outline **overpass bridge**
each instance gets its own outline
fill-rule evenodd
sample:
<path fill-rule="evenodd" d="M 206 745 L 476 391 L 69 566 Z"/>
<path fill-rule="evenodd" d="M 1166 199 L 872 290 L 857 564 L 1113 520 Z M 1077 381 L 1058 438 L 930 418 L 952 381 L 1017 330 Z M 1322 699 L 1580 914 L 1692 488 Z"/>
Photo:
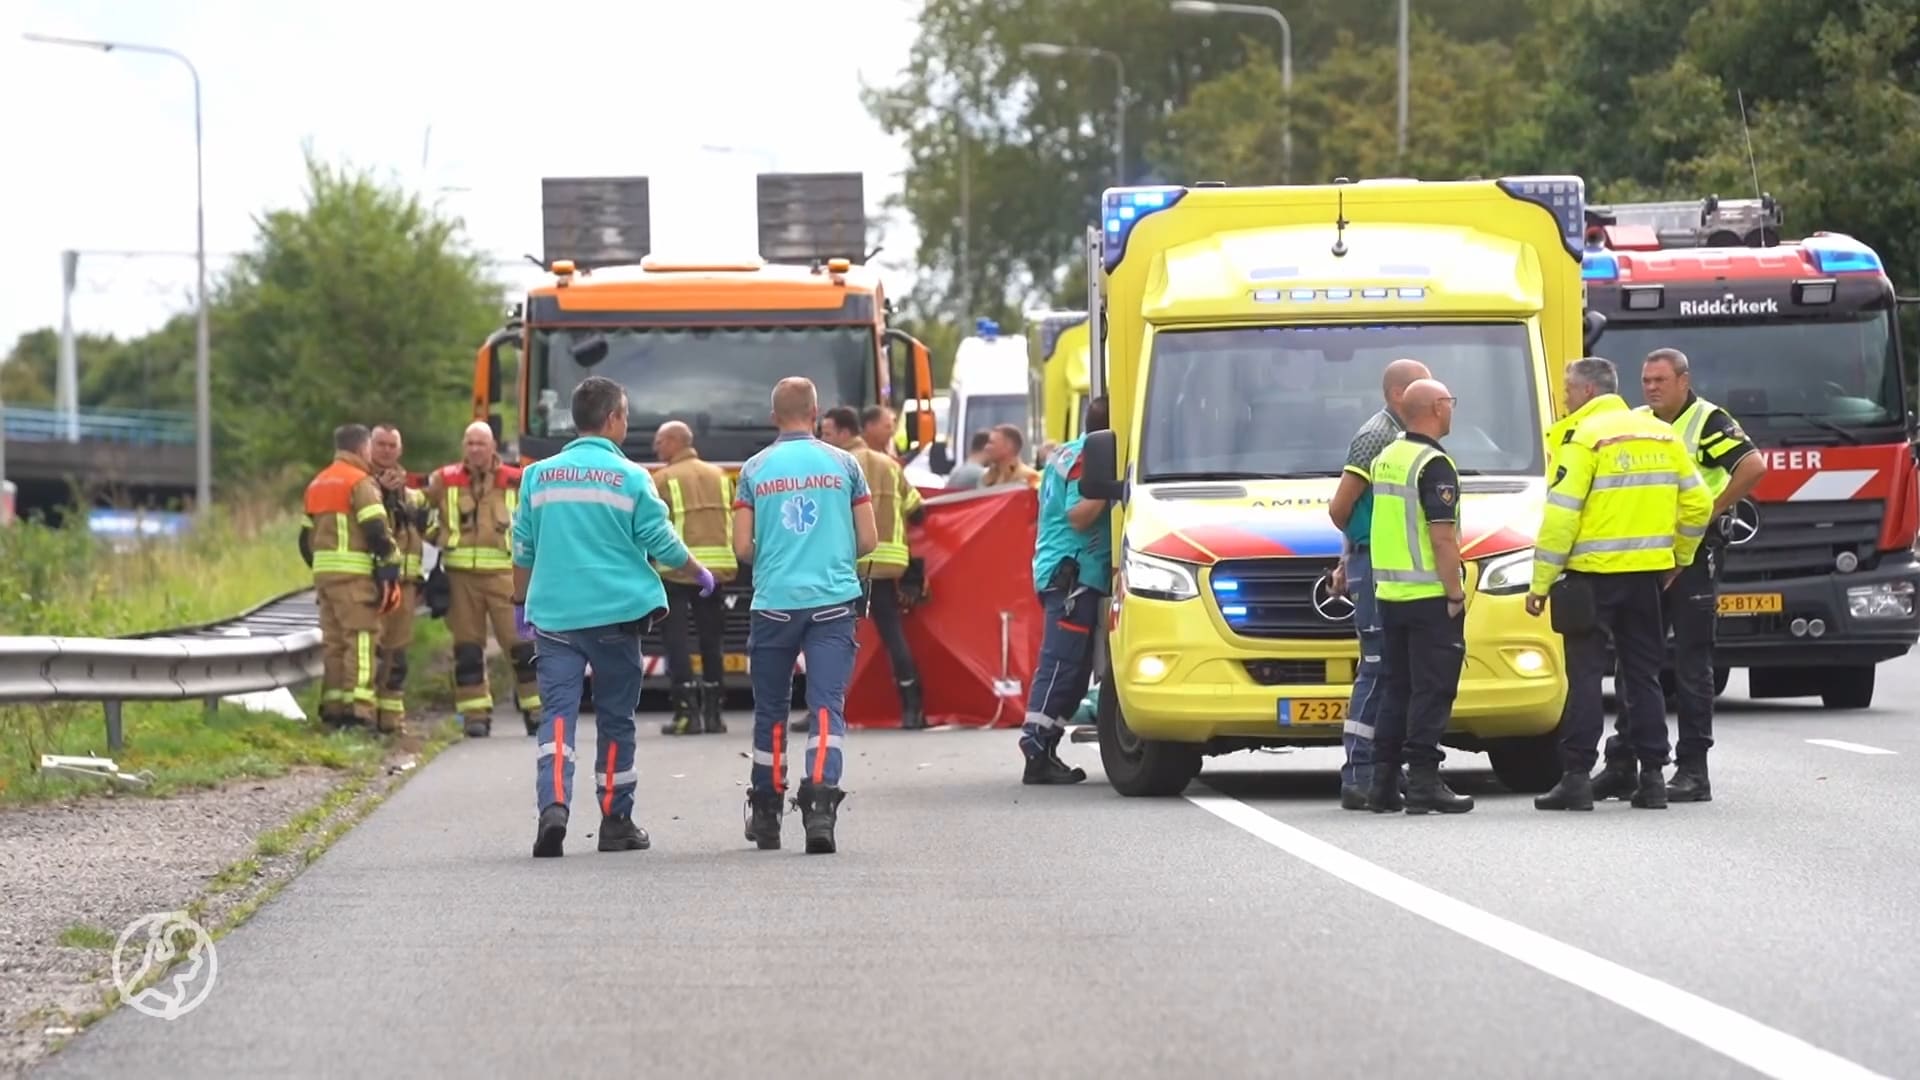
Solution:
<path fill-rule="evenodd" d="M 70 501 L 76 492 L 86 501 L 108 498 L 160 503 L 173 498 L 190 499 L 195 489 L 195 431 L 191 412 L 130 409 L 83 409 L 72 415 L 51 409 L 7 405 L 0 408 L 0 447 L 0 478 L 16 486 L 17 511 L 54 508 Z"/>

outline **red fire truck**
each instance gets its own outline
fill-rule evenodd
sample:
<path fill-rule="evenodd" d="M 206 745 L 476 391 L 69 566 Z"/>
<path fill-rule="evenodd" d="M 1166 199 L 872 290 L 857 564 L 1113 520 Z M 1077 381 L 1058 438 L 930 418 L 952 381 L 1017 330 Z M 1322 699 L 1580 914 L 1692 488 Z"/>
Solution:
<path fill-rule="evenodd" d="M 1723 690 L 1730 668 L 1746 667 L 1752 698 L 1818 696 L 1831 708 L 1868 708 L 1873 698 L 1876 664 L 1905 655 L 1920 638 L 1920 560 L 1916 556 L 1920 449 L 1904 380 L 1894 289 L 1876 252 L 1850 235 L 1824 232 L 1782 243 L 1779 204 L 1764 194 L 1756 199 L 1590 206 L 1584 272 L 1590 310 L 1606 318 L 1596 351 L 1620 364 L 1624 395 L 1636 405 L 1639 361 L 1657 347 L 1676 347 L 1688 355 L 1694 391 L 1728 410 L 1765 455 L 1769 470 L 1758 488 L 1720 523 L 1728 546 L 1720 585 L 1716 685 Z"/>

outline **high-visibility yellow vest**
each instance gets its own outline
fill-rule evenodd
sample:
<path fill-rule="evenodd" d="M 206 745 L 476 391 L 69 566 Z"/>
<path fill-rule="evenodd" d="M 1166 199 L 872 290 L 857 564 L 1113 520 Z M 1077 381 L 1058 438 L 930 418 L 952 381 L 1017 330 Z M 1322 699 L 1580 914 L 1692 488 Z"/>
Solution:
<path fill-rule="evenodd" d="M 1718 406 L 1696 395 L 1693 403 L 1672 422 L 1671 427 L 1680 434 L 1687 451 L 1694 459 L 1702 479 L 1716 500 L 1730 482 L 1730 473 L 1716 465 L 1702 465 L 1699 460 L 1702 447 L 1705 426 Z M 1717 453 L 1728 440 L 1723 436 L 1714 436 L 1712 445 L 1705 448 L 1710 453 Z M 1636 411 L 1652 414 L 1651 407 L 1642 405 Z"/>
<path fill-rule="evenodd" d="M 1436 562 L 1427 521 L 1419 506 L 1418 481 L 1423 469 L 1434 460 L 1452 460 L 1442 450 L 1402 436 L 1389 444 L 1372 465 L 1373 512 L 1370 540 L 1377 598 L 1386 601 L 1406 601 L 1447 595 L 1447 589 Z"/>
<path fill-rule="evenodd" d="M 1650 414 L 1631 410 L 1618 395 L 1603 395 L 1590 404 L 1591 411 L 1555 456 L 1555 470 L 1536 544 L 1532 592 L 1544 596 L 1563 570 L 1602 573 L 1663 571 L 1690 564 L 1705 533 L 1714 500 L 1685 446 L 1671 427 Z"/>

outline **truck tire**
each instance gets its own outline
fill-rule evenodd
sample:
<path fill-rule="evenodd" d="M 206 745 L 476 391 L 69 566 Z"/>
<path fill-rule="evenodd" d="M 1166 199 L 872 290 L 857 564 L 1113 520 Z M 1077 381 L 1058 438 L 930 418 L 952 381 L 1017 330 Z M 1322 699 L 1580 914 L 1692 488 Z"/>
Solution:
<path fill-rule="evenodd" d="M 1109 672 L 1103 672 L 1096 719 L 1102 763 L 1111 786 L 1125 797 L 1168 797 L 1180 795 L 1201 769 L 1202 756 L 1197 746 L 1141 739 L 1127 728 Z"/>
<path fill-rule="evenodd" d="M 1871 666 L 1832 669 L 1822 676 L 1820 693 L 1824 706 L 1829 709 L 1865 709 L 1871 707 L 1875 689 L 1876 668 Z"/>
<path fill-rule="evenodd" d="M 1565 771 L 1562 759 L 1558 731 L 1544 735 L 1501 739 L 1489 743 L 1487 751 L 1494 774 L 1501 784 L 1517 794 L 1534 794 L 1547 792 L 1560 780 Z"/>
<path fill-rule="evenodd" d="M 1714 690 L 1716 697 L 1725 693 L 1726 688 L 1730 682 L 1731 668 L 1716 666 L 1714 670 Z"/>

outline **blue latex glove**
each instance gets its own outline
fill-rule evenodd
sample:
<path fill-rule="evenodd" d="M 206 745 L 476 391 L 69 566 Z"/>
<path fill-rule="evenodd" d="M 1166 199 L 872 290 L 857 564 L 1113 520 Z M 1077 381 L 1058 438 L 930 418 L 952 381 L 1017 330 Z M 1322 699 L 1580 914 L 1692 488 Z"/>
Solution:
<path fill-rule="evenodd" d="M 514 608 L 514 612 L 516 632 L 519 638 L 524 641 L 530 641 L 534 636 L 534 629 L 526 617 L 526 609 L 524 604 L 516 604 Z"/>
<path fill-rule="evenodd" d="M 699 586 L 699 595 L 703 597 L 710 596 L 717 586 L 714 576 L 710 570 L 703 566 L 699 569 L 696 579 Z"/>

